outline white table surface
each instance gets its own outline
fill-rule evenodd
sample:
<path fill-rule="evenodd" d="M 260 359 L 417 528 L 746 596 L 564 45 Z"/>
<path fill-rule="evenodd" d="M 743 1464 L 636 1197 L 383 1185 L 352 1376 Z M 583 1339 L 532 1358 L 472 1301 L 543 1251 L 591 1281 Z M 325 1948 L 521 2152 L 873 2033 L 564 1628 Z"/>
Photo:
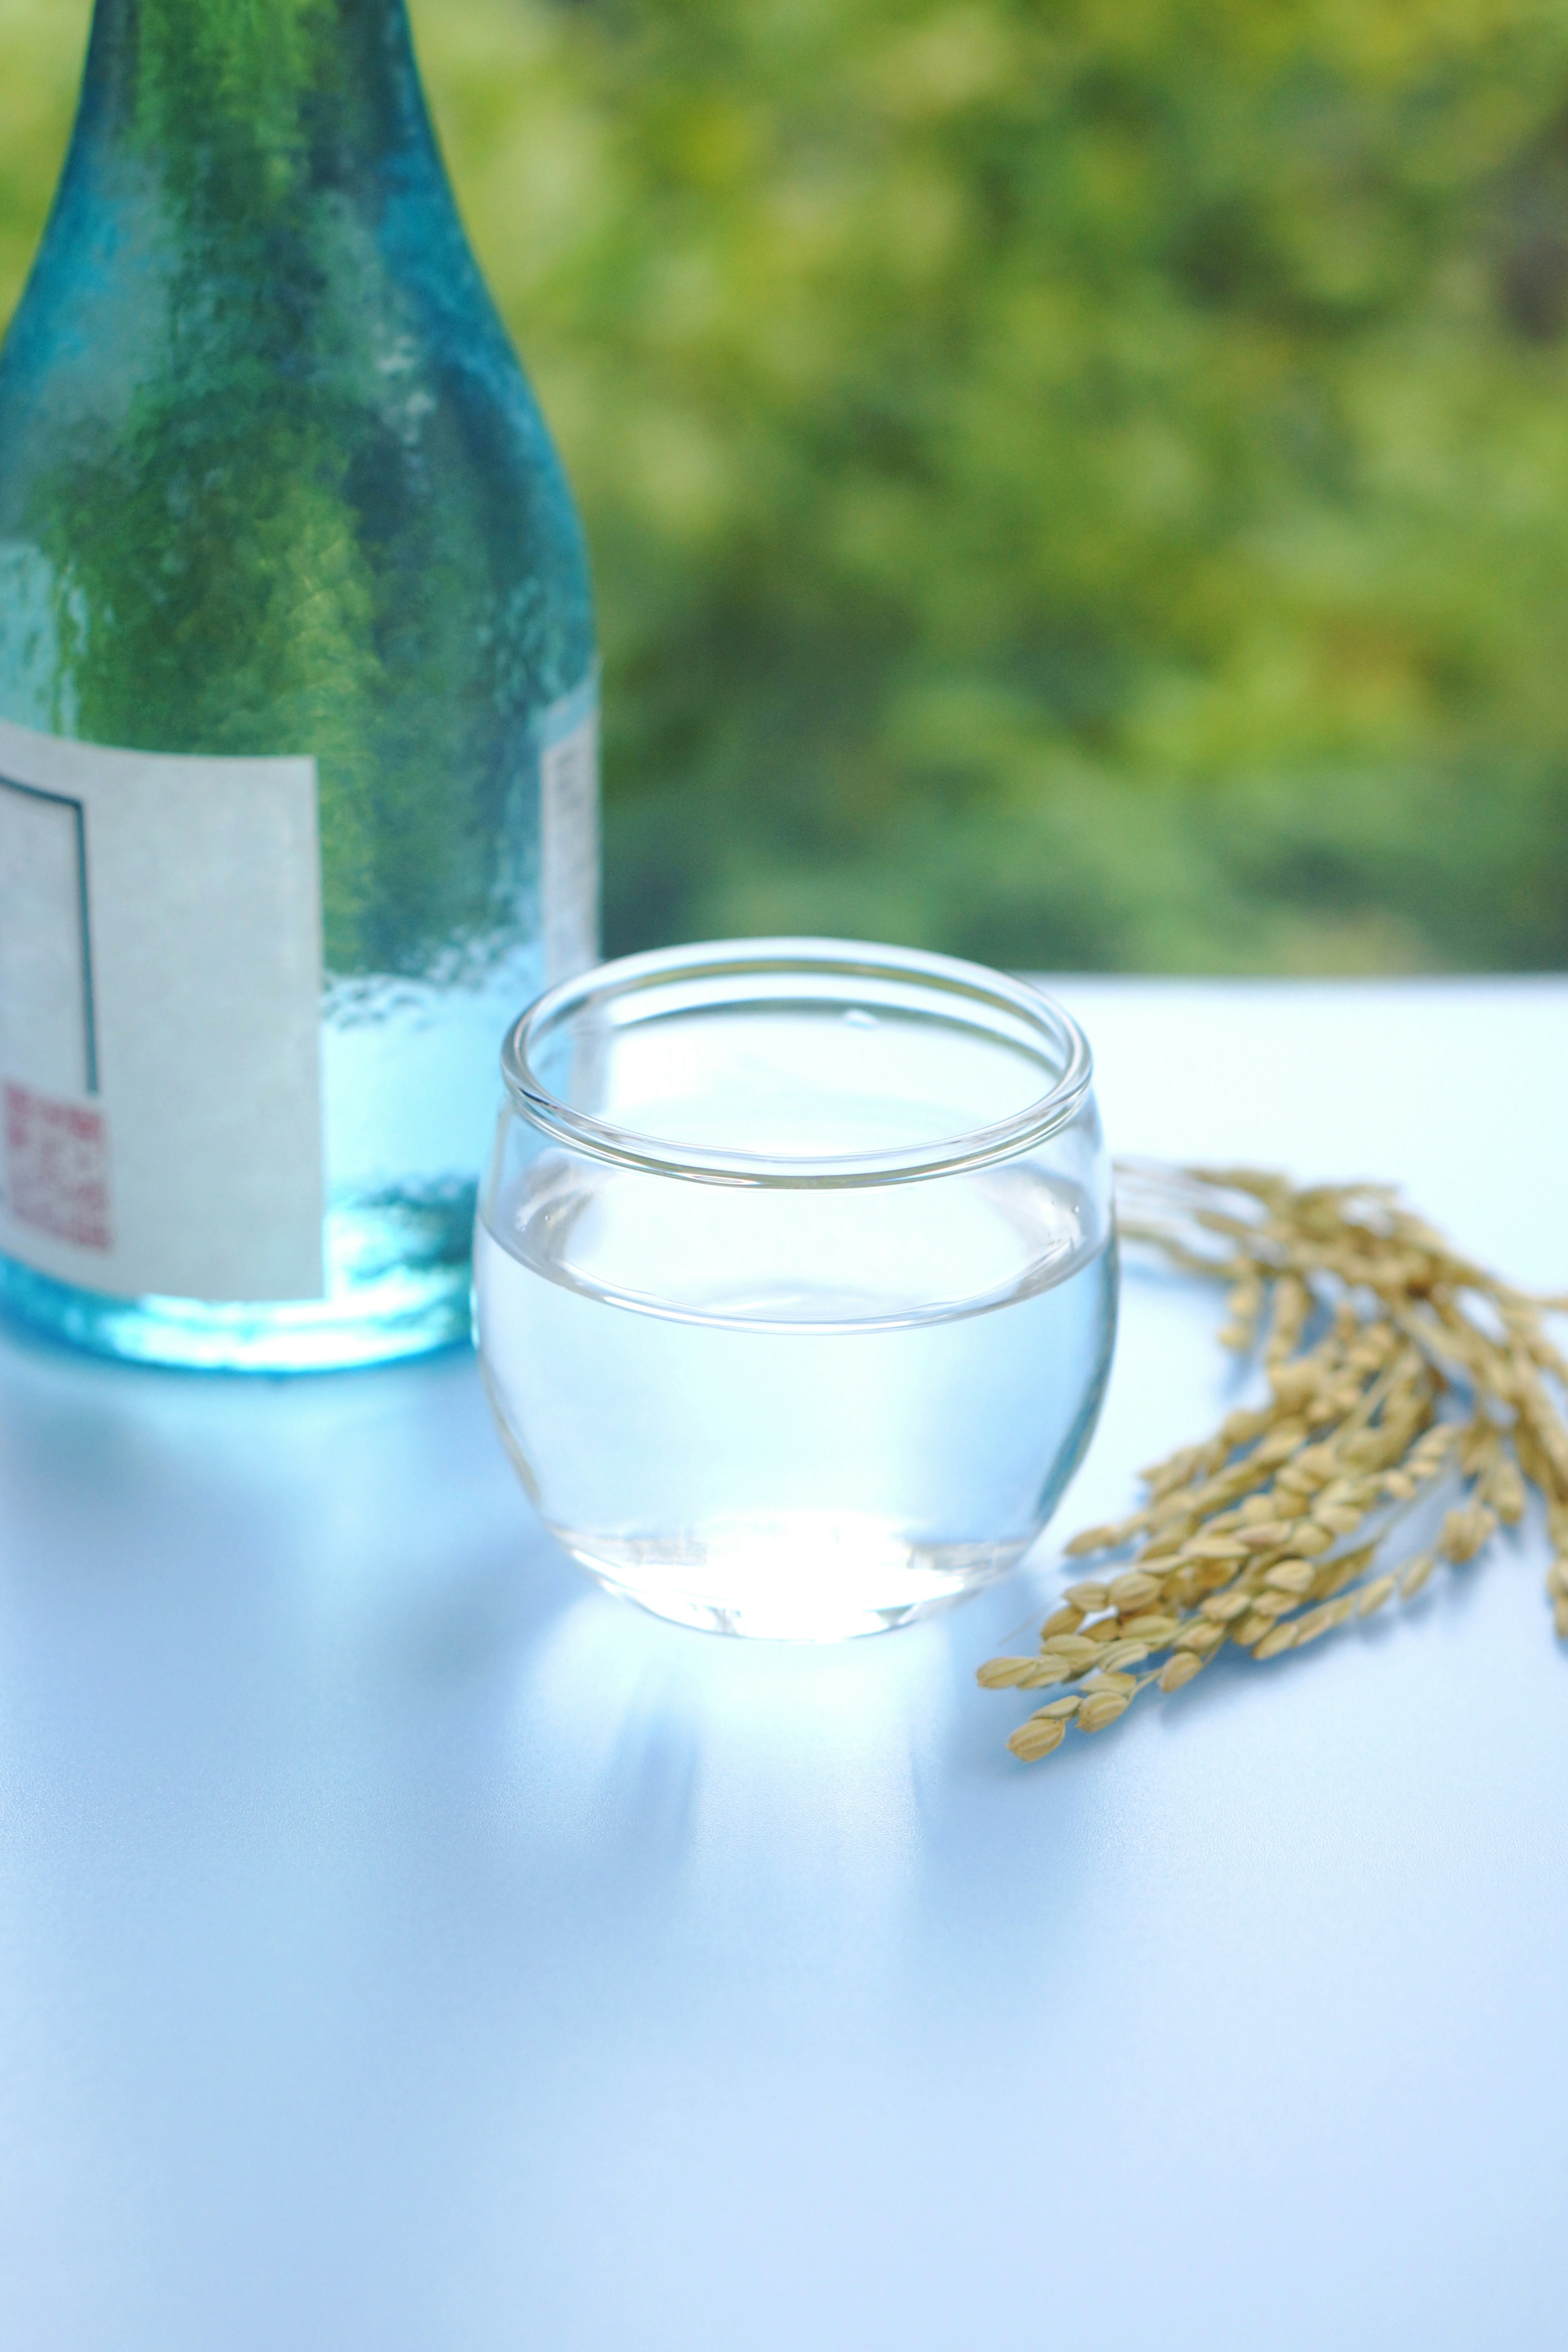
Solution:
<path fill-rule="evenodd" d="M 1415 1607 L 1273 1667 L 1223 1663 L 1182 1697 L 1027 1769 L 1002 1744 L 1028 1702 L 976 1689 L 972 1672 L 1058 1580 L 1052 1560 L 935 1623 L 831 1652 L 735 1644 L 665 1627 L 598 1593 L 542 1539 L 504 1462 L 466 1357 L 374 1375 L 254 1384 L 117 1370 L 10 1336 L 0 1344 L 0 2337 L 19 2352 L 968 2352 L 1023 2345 L 1467 2352 L 1563 2340 L 1562 2207 L 1568 2174 L 1568 1660 L 1550 1633 L 1538 1535 L 1482 1570 L 1447 1573 Z M 1065 981 L 1059 990 L 1091 1032 L 1107 1126 L 1118 1149 L 1403 1180 L 1424 1209 L 1520 1280 L 1568 1287 L 1568 982 L 1253 985 Z M 1060 1531 L 1123 1506 L 1134 1465 L 1210 1424 L 1220 1391 L 1212 1303 L 1180 1284 L 1131 1276 L 1108 1411 Z"/>

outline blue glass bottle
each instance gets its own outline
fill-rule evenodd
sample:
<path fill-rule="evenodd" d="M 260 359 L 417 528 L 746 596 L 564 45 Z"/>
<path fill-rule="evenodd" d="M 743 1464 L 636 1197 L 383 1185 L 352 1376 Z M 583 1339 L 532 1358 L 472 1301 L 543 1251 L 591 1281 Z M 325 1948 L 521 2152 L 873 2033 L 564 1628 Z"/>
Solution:
<path fill-rule="evenodd" d="M 466 1332 L 473 1187 L 494 1114 L 498 1036 L 539 986 L 590 961 L 596 949 L 596 674 L 590 592 L 580 529 L 557 457 L 462 235 L 423 102 L 402 0 L 98 0 L 79 120 L 52 216 L 0 368 L 0 1301 L 51 1332 L 114 1355 L 194 1366 L 288 1370 L 379 1361 L 439 1346 Z"/>

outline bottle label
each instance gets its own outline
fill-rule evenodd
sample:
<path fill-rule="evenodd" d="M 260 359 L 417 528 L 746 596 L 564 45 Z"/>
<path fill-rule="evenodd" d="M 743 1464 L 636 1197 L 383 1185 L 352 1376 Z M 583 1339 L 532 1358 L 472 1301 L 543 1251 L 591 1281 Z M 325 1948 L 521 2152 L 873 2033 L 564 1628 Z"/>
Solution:
<path fill-rule="evenodd" d="M 598 762 L 599 716 L 596 672 L 575 691 L 547 707 L 540 722 L 541 842 L 540 880 L 544 982 L 548 987 L 591 966 L 598 957 L 600 857 Z"/>
<path fill-rule="evenodd" d="M 159 1294 L 213 1302 L 301 1300 L 323 1297 L 320 1039 L 321 919 L 315 761 L 308 758 L 206 758 L 110 751 L 0 722 L 0 1250 L 43 1273 L 94 1291 L 129 1297 Z"/>

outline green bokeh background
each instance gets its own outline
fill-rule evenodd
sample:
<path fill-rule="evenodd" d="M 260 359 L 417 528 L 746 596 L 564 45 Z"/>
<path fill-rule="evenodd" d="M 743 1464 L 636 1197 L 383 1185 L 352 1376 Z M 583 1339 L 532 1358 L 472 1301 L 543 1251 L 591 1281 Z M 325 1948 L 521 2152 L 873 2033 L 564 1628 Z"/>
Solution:
<path fill-rule="evenodd" d="M 879 935 L 1034 967 L 1341 973 L 1568 964 L 1568 10 L 1494 0 L 414 0 L 426 79 L 469 232 L 563 447 L 595 550 L 605 658 L 608 944 L 783 929 Z M 18 293 L 64 148 L 85 37 L 89 0 L 0 0 L 0 318 Z"/>

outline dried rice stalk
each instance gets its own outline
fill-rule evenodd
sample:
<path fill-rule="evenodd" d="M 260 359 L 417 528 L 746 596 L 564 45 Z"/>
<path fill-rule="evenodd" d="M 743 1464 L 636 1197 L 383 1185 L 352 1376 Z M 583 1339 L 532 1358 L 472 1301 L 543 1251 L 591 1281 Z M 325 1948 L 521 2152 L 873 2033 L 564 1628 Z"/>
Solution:
<path fill-rule="evenodd" d="M 1207 1443 L 1186 1446 L 1143 1474 L 1144 1505 L 1122 1521 L 1085 1530 L 1066 1547 L 1069 1556 L 1102 1556 L 1100 1573 L 1070 1586 L 1044 1626 L 1036 1655 L 994 1658 L 978 1671 L 984 1687 L 1039 1689 L 1080 1682 L 1080 1694 L 1050 1700 L 1014 1732 L 1008 1745 L 1026 1761 L 1055 1752 L 1070 1728 L 1108 1728 L 1151 1684 L 1170 1694 L 1189 1683 L 1227 1642 L 1270 1660 L 1422 1590 L 1438 1560 L 1470 1563 L 1525 1512 L 1530 1488 L 1541 1494 L 1555 1555 L 1546 1583 L 1557 1634 L 1568 1639 L 1568 1362 L 1547 1336 L 1544 1318 L 1568 1302 L 1522 1294 L 1462 1257 L 1384 1188 L 1363 1183 L 1297 1189 L 1285 1177 L 1260 1171 L 1120 1168 L 1120 1234 L 1227 1287 L 1223 1345 L 1261 1356 L 1269 1392 L 1266 1405 L 1232 1412 Z M 1402 1554 L 1396 1537 L 1400 1518 L 1446 1488 L 1456 1494 L 1434 1549 Z"/>

